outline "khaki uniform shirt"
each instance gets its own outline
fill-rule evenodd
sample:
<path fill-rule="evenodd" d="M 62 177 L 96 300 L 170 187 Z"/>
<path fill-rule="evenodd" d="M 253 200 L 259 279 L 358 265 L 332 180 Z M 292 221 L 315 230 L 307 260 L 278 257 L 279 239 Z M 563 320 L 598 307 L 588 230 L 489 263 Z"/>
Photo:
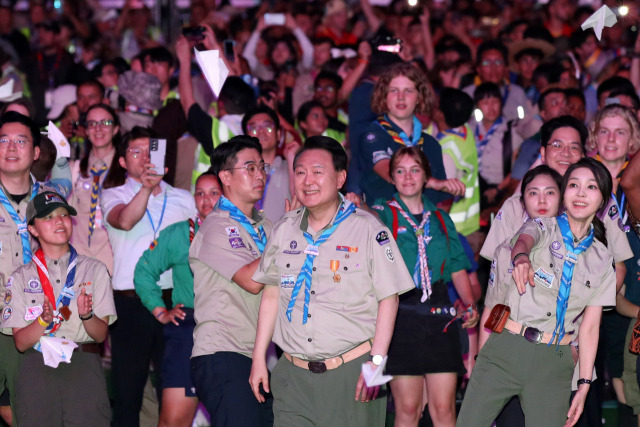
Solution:
<path fill-rule="evenodd" d="M 286 313 L 294 285 L 307 256 L 304 252 L 308 244 L 302 231 L 310 231 L 315 241 L 324 230 L 316 232 L 308 229 L 307 210 L 300 209 L 286 214 L 275 227 L 253 279 L 266 285 L 280 287 L 278 314 L 273 339 L 284 351 L 306 360 L 320 360 L 339 355 L 374 337 L 379 301 L 389 296 L 405 292 L 415 287 L 390 231 L 369 213 L 358 209 L 342 222 L 328 239 L 319 246 L 319 255 L 314 259 L 311 292 L 307 324 L 302 324 L 303 308 L 305 298 L 304 283 L 299 292 L 292 315 L 292 322 L 287 321 Z M 330 261 L 338 261 L 339 265 L 335 273 L 340 276 L 340 281 L 335 280 Z"/>
<path fill-rule="evenodd" d="M 5 284 L 15 269 L 23 265 L 23 249 L 21 237 L 18 233 L 18 228 L 9 213 L 1 203 L 0 206 L 0 307 L 3 307 L 5 296 Z M 5 187 L 0 183 L 2 189 L 9 199 L 16 212 L 21 218 L 25 218 L 27 205 L 31 197 L 31 187 L 27 196 L 18 205 L 11 199 Z M 30 236 L 32 252 L 33 254 L 39 246 L 36 240 Z M 38 193 L 45 191 L 51 191 L 51 189 L 40 183 Z M 32 177 L 31 186 L 35 179 Z"/>
<path fill-rule="evenodd" d="M 73 289 L 75 297 L 70 300 L 69 308 L 71 312 L 69 319 L 62 322 L 60 328 L 53 334 L 57 337 L 68 339 L 81 343 L 93 342 L 92 338 L 88 335 L 78 315 L 77 298 L 84 288 L 86 293 L 93 296 L 93 309 L 94 315 L 102 319 L 107 317 L 109 325 L 117 319 L 108 272 L 104 264 L 97 260 L 78 254 L 76 271 Z M 2 330 L 25 327 L 37 319 L 42 310 L 42 306 L 46 297 L 39 279 L 37 265 L 33 261 L 21 267 L 14 272 L 6 286 L 7 290 L 5 301 L 6 306 L 3 312 Z M 55 260 L 45 257 L 50 280 L 56 300 L 65 284 L 70 253 L 68 251 L 61 259 Z"/>
<path fill-rule="evenodd" d="M 538 218 L 526 222 L 510 243 L 514 244 L 520 234 L 527 234 L 533 237 L 535 243 L 529 256 L 535 273 L 534 279 L 535 287 L 528 286 L 524 294 L 520 295 L 510 275 L 503 276 L 511 282 L 505 299 L 511 310 L 511 318 L 519 323 L 537 328 L 551 334 L 556 326 L 556 303 L 561 282 L 566 249 L 560 229 L 555 218 Z M 581 314 L 586 306 L 614 306 L 616 302 L 616 279 L 612 256 L 602 243 L 595 239 L 592 244 L 586 251 L 579 255 L 573 273 L 568 305 L 565 317 L 565 330 L 567 335 L 576 337 L 582 319 Z M 502 257 L 497 262 L 505 262 Z"/>
<path fill-rule="evenodd" d="M 93 183 L 93 178 L 90 172 L 91 167 L 99 168 L 105 165 L 110 167 L 115 151 L 113 151 L 102 160 L 90 154 L 87 171 L 88 177 L 82 177 L 79 168 L 79 161 L 75 161 L 73 172 L 74 181 L 71 195 L 68 201 L 76 210 L 78 214 L 72 218 L 73 228 L 71 243 L 80 254 L 98 259 L 105 264 L 109 272 L 113 274 L 113 254 L 106 228 L 103 222 L 102 210 L 100 206 L 100 196 L 96 207 L 95 222 L 90 247 L 88 243 L 90 207 L 91 203 L 91 191 Z M 100 189 L 108 172 L 108 171 L 107 169 L 100 177 Z"/>
<path fill-rule="evenodd" d="M 214 209 L 203 222 L 191 245 L 189 253 L 189 263 L 194 274 L 194 316 L 196 321 L 192 357 L 211 354 L 221 351 L 234 352 L 250 357 L 254 348 L 261 293 L 255 295 L 248 292 L 231 280 L 234 274 L 242 267 L 260 257 L 259 249 L 249 234 L 240 223 L 230 218 L 229 211 Z M 254 210 L 252 221 L 254 227 L 263 226 L 268 237 L 272 228 L 271 223 Z"/>
<path fill-rule="evenodd" d="M 511 243 L 508 239 L 496 248 L 494 256 L 491 263 L 489 278 L 484 303 L 486 309 L 490 309 L 497 304 L 505 304 L 509 289 L 516 286 L 511 278 L 513 270 L 511 266 Z"/>
<path fill-rule="evenodd" d="M 506 240 L 510 240 L 518 231 L 522 225 L 528 218 L 520 199 L 520 195 L 514 195 L 505 201 L 502 207 L 494 219 L 484 244 L 479 254 L 489 260 L 494 259 L 494 254 L 497 247 Z M 604 214 L 599 216 L 605 226 L 605 230 L 607 242 L 607 248 L 613 256 L 615 262 L 622 262 L 633 257 L 633 253 L 630 247 L 625 233 L 618 223 L 619 214 L 617 210 L 617 206 L 614 199 L 610 199 L 607 207 L 603 210 Z"/>

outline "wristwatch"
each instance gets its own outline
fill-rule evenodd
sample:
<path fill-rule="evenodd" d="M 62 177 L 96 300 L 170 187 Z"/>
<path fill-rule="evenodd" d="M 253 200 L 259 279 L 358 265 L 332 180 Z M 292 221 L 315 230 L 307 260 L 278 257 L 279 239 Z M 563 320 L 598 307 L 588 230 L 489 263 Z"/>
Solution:
<path fill-rule="evenodd" d="M 85 321 L 91 319 L 94 315 L 94 313 L 92 309 L 90 312 L 83 316 L 84 315 L 79 315 L 79 318 L 83 321 Z"/>
<path fill-rule="evenodd" d="M 377 354 L 375 355 L 370 355 L 369 357 L 369 361 L 371 361 L 374 365 L 379 366 L 380 366 L 384 358 L 382 355 Z"/>
<path fill-rule="evenodd" d="M 583 384 L 587 384 L 588 385 L 592 384 L 593 381 L 589 379 L 582 378 L 577 380 L 577 385 L 578 387 Z"/>

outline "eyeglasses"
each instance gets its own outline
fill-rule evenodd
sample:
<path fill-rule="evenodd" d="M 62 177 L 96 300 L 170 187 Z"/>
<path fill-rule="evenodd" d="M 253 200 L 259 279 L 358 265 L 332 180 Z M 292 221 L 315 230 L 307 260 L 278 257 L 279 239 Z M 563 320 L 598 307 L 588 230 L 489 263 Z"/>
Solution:
<path fill-rule="evenodd" d="M 566 147 L 567 148 L 568 148 L 570 153 L 572 154 L 576 154 L 581 155 L 582 153 L 582 149 L 579 145 L 573 144 L 565 144 L 557 141 L 553 141 L 548 145 L 555 151 L 564 151 Z"/>
<path fill-rule="evenodd" d="M 271 122 L 260 125 L 247 125 L 247 131 L 249 135 L 253 136 L 257 136 L 260 130 L 262 129 L 266 130 L 267 133 L 272 133 L 275 127 L 274 123 Z"/>
<path fill-rule="evenodd" d="M 498 59 L 494 60 L 483 60 L 480 64 L 484 67 L 488 67 L 492 65 L 497 66 L 503 66 L 505 62 L 503 60 Z"/>
<path fill-rule="evenodd" d="M 106 127 L 110 127 L 114 125 L 114 121 L 112 120 L 105 119 L 100 121 L 90 120 L 86 122 L 87 128 L 92 129 L 96 128 L 99 126 Z"/>
<path fill-rule="evenodd" d="M 326 92 L 331 93 L 335 92 L 336 88 L 333 86 L 319 86 L 315 88 L 316 93 L 317 92 Z"/>
<path fill-rule="evenodd" d="M 255 176 L 258 171 L 265 174 L 269 174 L 271 169 L 270 168 L 270 164 L 266 163 L 259 164 L 251 163 L 241 167 L 229 168 L 224 170 L 231 170 L 244 169 L 251 177 Z"/>
<path fill-rule="evenodd" d="M 144 152 L 144 155 L 148 157 L 149 155 L 149 150 L 147 149 L 134 148 L 130 148 L 126 151 L 128 151 L 134 159 L 135 159 L 139 158 Z"/>
<path fill-rule="evenodd" d="M 8 148 L 10 143 L 13 142 L 18 148 L 23 149 L 25 146 L 29 141 L 28 139 L 20 138 L 16 139 L 4 138 L 0 138 L 0 149 L 4 149 Z"/>

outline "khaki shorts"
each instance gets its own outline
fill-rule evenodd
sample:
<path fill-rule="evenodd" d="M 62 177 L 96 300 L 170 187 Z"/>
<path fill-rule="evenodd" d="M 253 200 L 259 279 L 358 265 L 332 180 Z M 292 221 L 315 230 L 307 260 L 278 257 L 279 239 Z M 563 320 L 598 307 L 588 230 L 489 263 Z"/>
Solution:
<path fill-rule="evenodd" d="M 632 333 L 633 328 L 635 321 L 630 321 L 625 341 L 624 356 L 624 366 L 622 375 L 623 385 L 623 389 L 627 405 L 632 407 L 634 415 L 638 415 L 640 412 L 640 389 L 636 374 L 636 363 L 638 355 L 631 353 L 628 348 Z"/>

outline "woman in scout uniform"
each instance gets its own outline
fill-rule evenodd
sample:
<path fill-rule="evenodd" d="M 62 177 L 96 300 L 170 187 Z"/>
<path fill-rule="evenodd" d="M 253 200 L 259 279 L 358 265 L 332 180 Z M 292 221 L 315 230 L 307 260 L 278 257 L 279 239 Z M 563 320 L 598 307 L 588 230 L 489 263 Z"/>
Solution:
<path fill-rule="evenodd" d="M 635 113 L 630 109 L 619 104 L 610 104 L 599 110 L 591 123 L 587 146 L 587 150 L 596 152 L 595 158 L 607 168 L 613 178 L 613 184 L 611 196 L 612 202 L 604 214 L 616 221 L 624 231 L 630 231 L 626 203 L 626 195 L 619 185 L 619 180 L 628 163 L 628 159 L 640 150 L 640 128 Z M 628 385 L 638 389 L 636 380 L 627 384 L 622 381 L 624 358 L 626 353 L 625 336 L 631 322 L 629 317 L 636 317 L 634 312 L 627 312 L 628 318 L 614 310 L 603 314 L 602 331 L 604 357 L 618 400 L 623 403 L 627 402 L 623 388 Z M 634 256 L 625 262 L 627 269 L 625 280 L 626 287 L 618 298 L 623 300 L 628 290 L 630 299 L 639 302 L 636 286 L 638 266 L 636 261 L 640 255 L 640 241 L 635 233 L 625 232 L 626 236 Z M 625 300 L 620 303 L 625 306 Z"/>
<path fill-rule="evenodd" d="M 563 180 L 561 193 L 566 212 L 555 218 L 537 218 L 527 221 L 511 241 L 513 245 L 510 260 L 497 259 L 500 269 L 514 265 L 511 286 L 503 301 L 511 310 L 501 310 L 508 318 L 501 333 L 492 333 L 479 354 L 459 415 L 458 426 L 489 426 L 511 396 L 519 395 L 527 426 L 574 426 L 580 417 L 591 382 L 603 306 L 615 305 L 616 281 L 612 255 L 607 251 L 603 224 L 595 214 L 606 205 L 611 193 L 611 177 L 604 165 L 592 159 L 584 158 L 568 168 Z M 569 344 L 577 335 L 579 345 L 579 376 L 577 392 L 569 404 L 574 363 Z"/>
<path fill-rule="evenodd" d="M 562 178 L 559 173 L 545 165 L 540 165 L 526 173 L 522 180 L 520 200 L 526 219 L 543 217 L 552 218 L 557 215 L 560 204 L 560 190 L 562 183 Z M 511 285 L 508 280 L 504 282 L 503 278 L 511 275 L 507 270 L 498 270 L 497 259 L 502 256 L 510 260 L 511 248 L 511 239 L 507 239 L 498 246 L 492 262 L 488 285 L 484 302 L 484 310 L 480 322 L 481 328 L 479 342 L 480 350 L 492 332 L 484 326 L 494 305 L 502 302 Z"/>
<path fill-rule="evenodd" d="M 103 225 L 102 212 L 100 206 L 100 194 L 110 169 L 115 161 L 117 164 L 116 147 L 120 140 L 118 116 L 112 108 L 104 104 L 93 105 L 88 109 L 86 122 L 87 136 L 85 151 L 83 157 L 72 165 L 73 188 L 69 201 L 77 210 L 79 214 L 75 217 L 71 242 L 81 254 L 97 258 L 105 264 L 110 272 L 113 272 L 113 255 L 106 230 Z"/>
<path fill-rule="evenodd" d="M 426 185 L 427 195 L 432 202 L 437 203 L 451 196 L 439 192 L 444 191 L 461 197 L 465 190 L 464 185 L 457 179 L 447 180 L 442 157 L 442 148 L 435 139 L 423 131 L 423 126 L 415 114 L 428 114 L 433 98 L 429 83 L 423 72 L 409 63 L 401 63 L 389 67 L 382 75 L 377 83 L 372 96 L 372 110 L 380 116 L 364 129 L 360 142 L 361 149 L 359 153 L 363 172 L 361 180 L 361 184 L 365 197 L 370 201 L 379 198 L 390 199 L 395 191 L 388 169 L 392 154 L 403 146 L 419 146 L 428 159 L 431 169 L 431 176 Z"/>
<path fill-rule="evenodd" d="M 190 361 L 193 344 L 193 331 L 195 327 L 194 308 L 193 274 L 189 266 L 188 255 L 190 245 L 202 221 L 212 210 L 222 194 L 222 189 L 216 175 L 212 172 L 206 172 L 197 177 L 194 197 L 198 215 L 194 218 L 173 224 L 161 231 L 154 248 L 145 251 L 135 267 L 134 280 L 136 292 L 147 309 L 164 325 L 165 346 L 162 367 L 162 404 L 159 426 L 191 426 L 198 405 L 198 401 L 191 378 Z M 172 269 L 174 287 L 172 294 L 173 307 L 168 311 L 162 298 L 162 290 L 157 284 L 161 274 Z"/>
<path fill-rule="evenodd" d="M 398 192 L 390 202 L 381 201 L 374 206 L 384 224 L 391 229 L 407 267 L 413 274 L 415 289 L 401 296 L 393 336 L 389 350 L 389 359 L 386 372 L 394 377 L 391 384 L 396 410 L 396 425 L 417 426 L 426 402 L 422 402 L 423 381 L 426 381 L 430 415 L 436 426 L 453 426 L 455 422 L 455 396 L 457 375 L 464 372 L 458 331 L 455 327 L 447 328 L 457 314 L 449 300 L 446 283 L 452 280 L 465 305 L 471 314 L 463 324 L 464 328 L 476 326 L 478 318 L 466 269 L 470 267 L 468 259 L 458 239 L 455 227 L 447 214 L 437 208 L 422 192 L 431 175 L 428 159 L 418 147 L 401 147 L 391 158 L 389 165 L 389 174 Z"/>
<path fill-rule="evenodd" d="M 7 283 L 6 307 L 2 328 L 12 328 L 16 348 L 25 354 L 18 376 L 16 391 L 16 416 L 19 425 L 30 426 L 41 425 L 60 426 L 65 425 L 110 426 L 111 411 L 98 346 L 106 338 L 109 324 L 115 322 L 116 316 L 108 271 L 100 261 L 81 255 L 68 243 L 72 233 L 71 215 L 76 215 L 75 209 L 67 204 L 66 199 L 54 192 L 44 192 L 37 195 L 28 205 L 26 214 L 29 231 L 40 242 L 40 248 L 29 263 L 17 269 Z M 53 369 L 45 364 L 39 343 L 42 336 L 51 336 L 76 343 L 70 360 L 65 360 Z"/>

